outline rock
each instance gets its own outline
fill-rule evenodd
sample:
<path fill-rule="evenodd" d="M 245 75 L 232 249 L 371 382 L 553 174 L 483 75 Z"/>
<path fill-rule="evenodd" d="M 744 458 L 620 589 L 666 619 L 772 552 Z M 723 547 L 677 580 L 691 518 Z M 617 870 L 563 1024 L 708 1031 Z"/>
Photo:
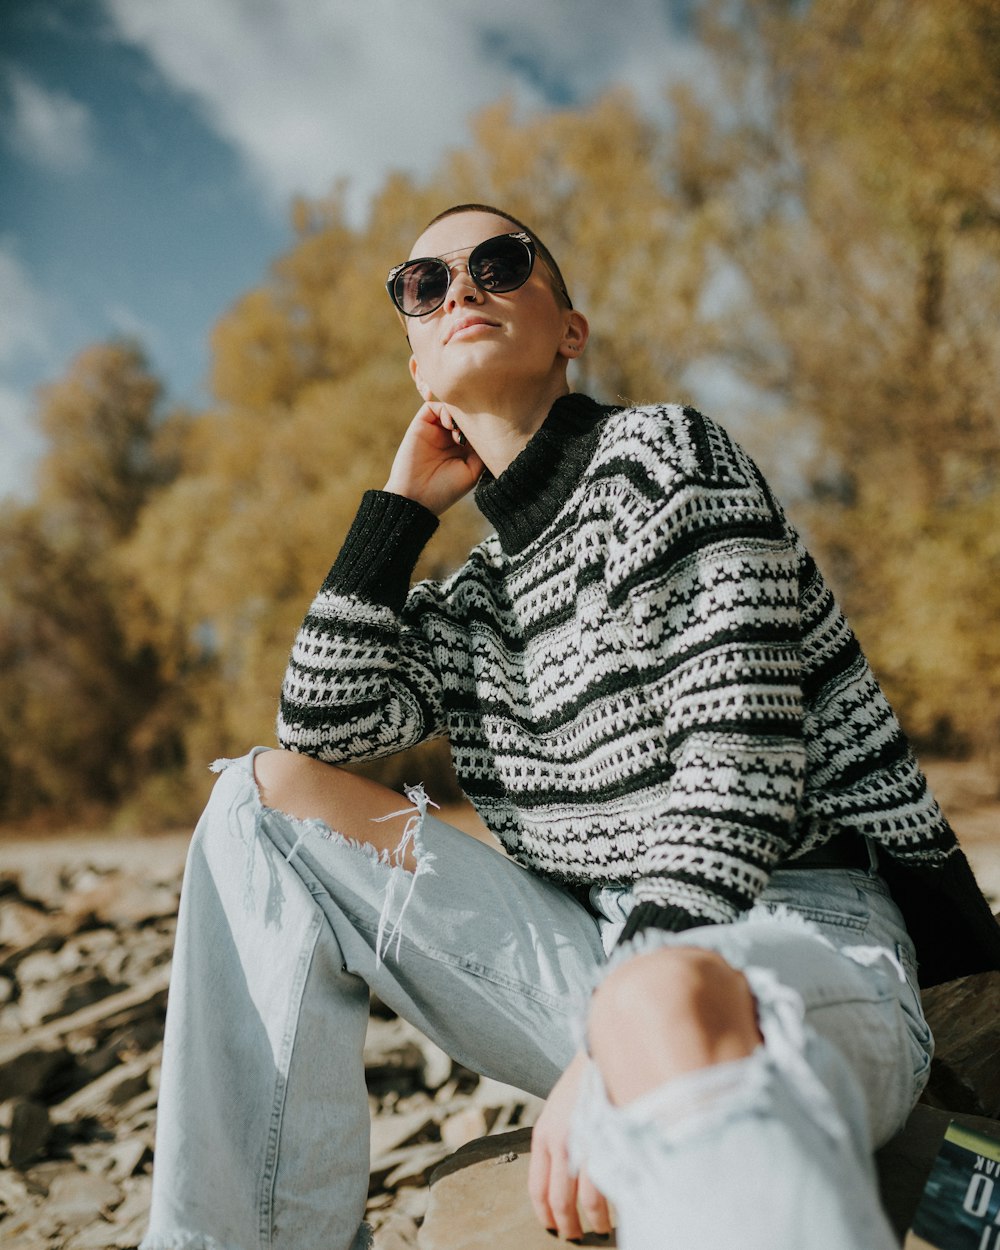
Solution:
<path fill-rule="evenodd" d="M 430 1202 L 418 1239 L 419 1250 L 552 1250 L 554 1239 L 540 1226 L 528 1199 L 527 1176 L 530 1153 L 530 1130 L 523 1129 L 474 1141 L 451 1156 L 433 1173 L 430 1183 Z M 615 1247 L 617 1239 L 603 1240 L 588 1234 L 582 1243 Z"/>
<path fill-rule="evenodd" d="M 49 950 L 38 950 L 27 955 L 19 961 L 17 968 L 18 981 L 22 986 L 48 983 L 56 981 L 65 976 L 67 970 L 57 951 Z"/>
<path fill-rule="evenodd" d="M 62 1227 L 69 1227 L 75 1230 L 87 1226 L 120 1204 L 123 1195 L 119 1187 L 109 1180 L 93 1173 L 78 1169 L 62 1172 L 54 1178 L 48 1191 L 47 1215 L 58 1222 Z"/>
<path fill-rule="evenodd" d="M 113 1181 L 123 1181 L 133 1176 L 150 1149 L 151 1144 L 141 1137 L 131 1137 L 106 1146 L 103 1150 L 106 1175 Z"/>
<path fill-rule="evenodd" d="M 65 897 L 62 905 L 64 912 L 80 921 L 87 918 L 115 927 L 137 927 L 176 913 L 178 898 L 177 889 L 150 882 L 129 874 L 114 872 L 98 878 L 88 877 L 78 883 L 77 888 Z"/>
<path fill-rule="evenodd" d="M 23 1177 L 10 1171 L 0 1171 L 0 1217 L 24 1210 L 30 1199 L 29 1189 Z"/>
<path fill-rule="evenodd" d="M 925 1014 L 935 1036 L 935 1052 L 929 1083 L 922 1100 L 936 1107 L 1000 1119 L 1000 971 L 973 975 L 929 989 L 923 995 Z"/>
<path fill-rule="evenodd" d="M 118 992 L 127 987 L 111 983 L 101 973 L 95 975 L 67 978 L 64 973 L 62 978 L 23 987 L 19 1004 L 23 1026 L 27 1028 L 67 1015 Z M 30 956 L 34 960 L 40 956 Z"/>
<path fill-rule="evenodd" d="M 485 1111 L 480 1107 L 472 1105 L 466 1107 L 445 1119 L 441 1126 L 441 1139 L 451 1149 L 456 1149 L 480 1137 L 484 1137 L 488 1130 Z"/>
<path fill-rule="evenodd" d="M 373 1250 L 417 1250 L 418 1224 L 411 1216 L 392 1213 L 375 1230 Z"/>
<path fill-rule="evenodd" d="M 426 1184 L 432 1172 L 450 1152 L 450 1148 L 442 1142 L 434 1142 L 410 1148 L 402 1153 L 402 1157 L 396 1166 L 385 1176 L 384 1184 L 387 1189 Z"/>
<path fill-rule="evenodd" d="M 51 921 L 46 912 L 16 898 L 5 898 L 0 909 L 0 947 L 14 951 L 29 949 L 44 938 L 51 931 Z"/>
<path fill-rule="evenodd" d="M 393 1167 L 399 1160 L 394 1157 L 399 1148 L 434 1123 L 434 1119 L 427 1109 L 423 1109 L 401 1114 L 382 1115 L 373 1118 L 370 1143 L 370 1154 L 372 1170 L 376 1170 L 382 1167 L 382 1160 L 391 1155 L 394 1159 Z"/>
<path fill-rule="evenodd" d="M 67 889 L 67 883 L 61 867 L 41 859 L 32 859 L 20 866 L 14 882 L 16 890 L 22 900 L 29 902 L 48 912 L 58 912 Z"/>
<path fill-rule="evenodd" d="M 26 1098 L 19 1098 L 5 1105 L 2 1118 L 6 1128 L 6 1137 L 0 1141 L 0 1164 L 23 1171 L 42 1154 L 50 1136 L 50 1122 L 48 1110 L 44 1105 Z"/>
<path fill-rule="evenodd" d="M 396 1081 L 405 1074 L 410 1078 L 402 1084 L 413 1084 L 423 1070 L 425 1061 L 420 1047 L 413 1038 L 412 1027 L 400 1019 L 387 1020 L 373 1015 L 369 1020 L 364 1049 L 364 1064 L 370 1087 L 386 1079 Z"/>
<path fill-rule="evenodd" d="M 151 1185 L 151 1177 L 141 1177 L 130 1180 L 124 1185 L 125 1197 L 121 1204 L 112 1211 L 103 1212 L 101 1219 L 74 1235 L 67 1238 L 60 1250 L 134 1250 L 145 1232 L 148 1219 Z"/>
<path fill-rule="evenodd" d="M 129 1102 L 142 1092 L 149 1089 L 149 1074 L 154 1058 L 149 1055 L 143 1055 L 131 1061 L 117 1064 L 102 1075 L 81 1088 L 53 1108 L 53 1119 L 60 1122 L 67 1122 L 89 1116 L 98 1118 L 103 1114 Z"/>
<path fill-rule="evenodd" d="M 453 1065 L 451 1057 L 440 1047 L 426 1037 L 420 1035 L 418 1042 L 424 1062 L 423 1073 L 423 1083 L 425 1088 L 432 1091 L 444 1086 L 451 1076 Z"/>
<path fill-rule="evenodd" d="M 64 1045 L 76 1033 L 90 1034 L 123 1026 L 154 1012 L 161 1015 L 165 1007 L 169 969 L 163 966 L 137 984 L 81 1009 L 70 1015 L 40 1026 L 23 1037 L 0 1045 L 0 1100 L 31 1091 L 19 1086 L 25 1077 L 24 1068 L 34 1064 L 44 1068 L 46 1060 L 53 1059 L 56 1064 L 65 1060 Z"/>
<path fill-rule="evenodd" d="M 33 1043 L 33 1039 L 29 1036 L 5 1054 L 0 1046 L 0 1101 L 18 1097 L 38 1097 L 47 1087 L 57 1073 L 65 1068 L 70 1061 L 66 1055 L 55 1049 L 44 1049 Z"/>

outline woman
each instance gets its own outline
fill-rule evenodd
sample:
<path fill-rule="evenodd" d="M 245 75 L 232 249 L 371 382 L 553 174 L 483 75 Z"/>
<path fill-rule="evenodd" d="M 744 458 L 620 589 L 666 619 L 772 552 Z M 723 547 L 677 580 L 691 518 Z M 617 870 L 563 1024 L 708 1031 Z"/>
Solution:
<path fill-rule="evenodd" d="M 387 285 L 411 345 L 410 373 L 422 398 L 382 490 L 370 492 L 296 639 L 282 693 L 278 750 L 228 761 L 193 841 L 182 899 L 165 1048 L 148 1250 L 183 1246 L 364 1247 L 368 1117 L 362 1066 L 369 988 L 467 1066 L 548 1098 L 534 1131 L 529 1195 L 543 1226 L 566 1241 L 610 1231 L 609 1200 L 625 1247 L 876 1250 L 896 1244 L 878 1202 L 870 1153 L 901 1126 L 925 1082 L 932 1045 L 917 995 L 915 947 L 892 894 L 908 912 L 928 981 L 1000 964 L 995 923 L 870 671 L 820 575 L 752 463 L 717 425 L 679 406 L 611 409 L 568 391 L 566 365 L 586 348 L 588 330 L 550 253 L 522 222 L 490 206 L 461 205 L 433 220 Z M 447 733 L 460 782 L 512 858 L 500 855 L 435 819 L 420 787 L 400 796 L 332 765 L 387 754 Z M 410 585 L 412 569 L 440 514 L 471 490 L 495 530 L 451 579 Z"/>

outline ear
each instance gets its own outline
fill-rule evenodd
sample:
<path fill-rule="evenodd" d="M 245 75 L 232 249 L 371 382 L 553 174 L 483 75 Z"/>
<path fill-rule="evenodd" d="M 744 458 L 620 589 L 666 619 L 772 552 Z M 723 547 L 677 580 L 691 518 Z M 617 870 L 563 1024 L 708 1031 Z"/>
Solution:
<path fill-rule="evenodd" d="M 417 362 L 415 356 L 411 355 L 409 362 L 409 370 L 417 390 L 425 402 L 430 402 L 433 398 L 433 394 L 432 390 L 423 377 Z"/>
<path fill-rule="evenodd" d="M 589 337 L 589 323 L 583 314 L 576 309 L 567 311 L 563 334 L 558 350 L 560 355 L 570 359 L 579 357 L 583 352 Z"/>

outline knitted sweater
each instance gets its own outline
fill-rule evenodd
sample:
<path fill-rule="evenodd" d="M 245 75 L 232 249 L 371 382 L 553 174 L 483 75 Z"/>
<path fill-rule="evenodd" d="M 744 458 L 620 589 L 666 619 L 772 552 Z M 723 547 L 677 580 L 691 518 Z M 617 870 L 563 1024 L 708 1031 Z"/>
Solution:
<path fill-rule="evenodd" d="M 277 734 L 282 745 L 334 763 L 385 756 L 437 735 L 447 735 L 462 788 L 509 853 L 527 867 L 569 888 L 628 882 L 638 900 L 624 937 L 651 924 L 675 930 L 731 920 L 751 905 L 776 867 L 847 829 L 868 835 L 902 868 L 955 898 L 973 926 L 929 979 L 1000 963 L 1000 938 L 964 858 L 854 637 L 815 565 L 751 460 L 723 429 L 692 409 L 670 406 L 613 410 L 571 394 L 557 401 L 541 429 L 499 479 L 486 475 L 476 491 L 477 504 L 496 529 L 449 579 L 410 584 L 414 564 L 438 520 L 418 503 L 386 492 L 367 492 L 346 542 L 297 635 L 283 687 Z"/>

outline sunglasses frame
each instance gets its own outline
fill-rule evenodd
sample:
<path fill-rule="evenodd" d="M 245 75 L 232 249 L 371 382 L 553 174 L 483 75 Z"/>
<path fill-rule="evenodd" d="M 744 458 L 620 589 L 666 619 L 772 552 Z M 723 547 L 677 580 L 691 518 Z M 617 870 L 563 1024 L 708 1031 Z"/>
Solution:
<path fill-rule="evenodd" d="M 518 289 L 526 283 L 532 274 L 538 254 L 533 238 L 524 231 L 513 231 L 499 234 L 482 241 L 469 250 L 467 268 L 470 278 L 479 289 L 489 293 L 505 294 Z M 446 260 L 440 257 L 429 256 L 414 258 L 393 267 L 389 272 L 386 282 L 386 289 L 395 308 L 403 315 L 409 317 L 427 316 L 439 309 L 444 303 L 452 281 L 453 268 Z M 531 260 L 523 280 L 512 286 L 504 288 L 491 288 L 482 284 L 473 272 L 471 263 L 478 250 L 501 239 L 515 239 L 523 245 Z M 407 312 L 398 301 L 394 289 L 397 278 L 408 268 L 429 262 L 441 265 L 446 269 L 448 277 L 439 303 L 430 308 L 417 312 Z"/>

